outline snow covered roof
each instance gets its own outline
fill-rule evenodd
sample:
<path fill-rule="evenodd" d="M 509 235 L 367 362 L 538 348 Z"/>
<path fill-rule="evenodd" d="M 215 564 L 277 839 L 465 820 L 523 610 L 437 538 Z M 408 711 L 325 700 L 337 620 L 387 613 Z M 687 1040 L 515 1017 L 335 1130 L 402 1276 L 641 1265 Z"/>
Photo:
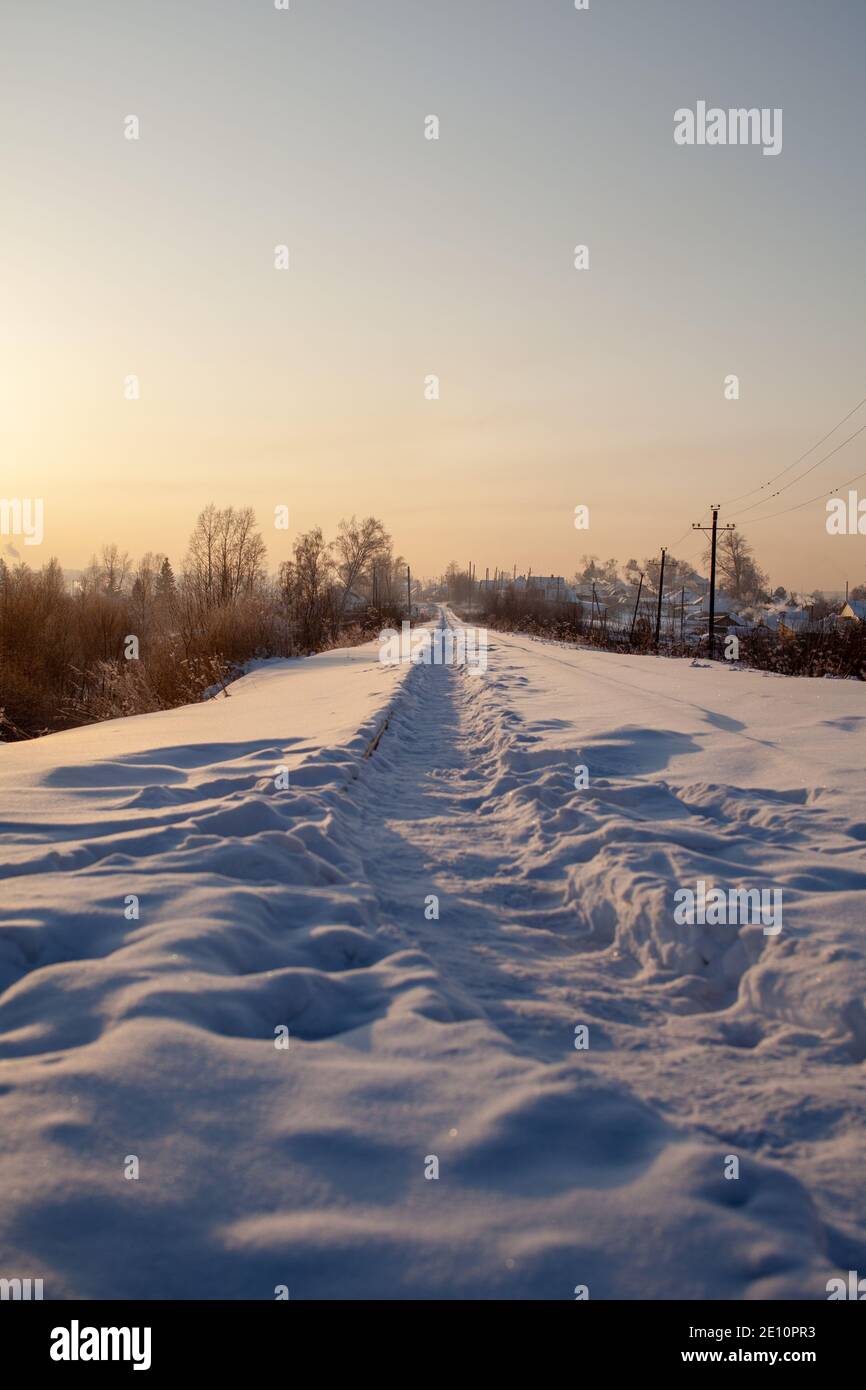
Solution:
<path fill-rule="evenodd" d="M 736 602 L 721 592 L 717 592 L 715 598 L 715 616 L 726 614 L 733 615 L 736 611 Z M 694 613 L 708 615 L 710 606 L 710 597 L 709 593 L 695 598 L 689 603 L 688 599 L 685 607 L 693 609 Z"/>
<path fill-rule="evenodd" d="M 808 608 L 790 607 L 773 607 L 762 611 L 759 620 L 762 625 L 772 631 L 777 631 L 781 628 L 791 631 L 803 631 L 815 625 Z"/>
<path fill-rule="evenodd" d="M 811 615 L 806 609 L 798 608 L 789 608 L 779 612 L 778 616 L 779 624 L 790 630 L 801 630 L 809 626 L 811 619 Z"/>

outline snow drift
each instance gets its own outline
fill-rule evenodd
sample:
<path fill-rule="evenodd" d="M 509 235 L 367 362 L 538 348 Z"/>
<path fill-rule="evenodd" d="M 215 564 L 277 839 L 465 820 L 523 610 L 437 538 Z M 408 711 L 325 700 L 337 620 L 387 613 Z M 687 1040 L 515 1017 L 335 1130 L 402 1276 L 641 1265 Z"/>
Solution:
<path fill-rule="evenodd" d="M 381 665 L 376 645 L 261 666 L 213 702 L 0 747 L 0 822 L 4 842 L 0 939 L 0 1275 L 44 1278 L 46 1298 L 272 1298 L 280 1285 L 294 1298 L 570 1298 L 584 1285 L 592 1298 L 824 1298 L 827 1278 L 866 1261 L 859 1141 L 864 1116 L 866 809 L 862 690 L 856 683 L 775 678 L 713 666 L 582 651 L 491 633 L 487 671 Z M 754 925 L 677 926 L 673 893 L 698 881 L 782 888 L 785 926 L 776 938 Z M 739 1179 L 724 1178 L 729 1155 L 740 1159 Z M 575 1028 L 588 1028 L 589 1048 L 575 1050 Z M 575 765 L 587 766 L 590 784 L 575 788 Z"/>

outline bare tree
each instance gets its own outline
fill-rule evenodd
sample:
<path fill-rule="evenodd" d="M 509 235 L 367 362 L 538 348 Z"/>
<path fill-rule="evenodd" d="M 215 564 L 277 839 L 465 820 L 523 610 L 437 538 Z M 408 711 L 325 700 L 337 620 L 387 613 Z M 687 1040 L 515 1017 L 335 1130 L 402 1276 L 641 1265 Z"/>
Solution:
<path fill-rule="evenodd" d="M 313 649 L 321 642 L 332 622 L 331 603 L 331 584 L 333 572 L 333 560 L 320 528 L 315 528 L 298 538 L 293 547 L 294 561 L 281 564 L 278 585 L 282 601 L 294 620 L 301 645 Z"/>
<path fill-rule="evenodd" d="M 448 600 L 455 603 L 462 603 L 468 601 L 472 594 L 472 581 L 468 569 L 464 569 L 455 561 L 451 561 L 447 566 L 442 581 L 442 587 Z"/>
<path fill-rule="evenodd" d="M 333 544 L 337 559 L 337 571 L 342 588 L 339 606 L 339 615 L 342 620 L 350 596 L 359 584 L 368 580 L 374 564 L 390 554 L 391 537 L 385 530 L 382 522 L 371 516 L 358 523 L 354 515 L 350 521 L 340 520 L 337 538 Z"/>
<path fill-rule="evenodd" d="M 148 551 L 139 561 L 135 569 L 131 593 L 134 600 L 145 610 L 155 599 L 158 580 L 162 565 L 166 560 L 166 556 Z"/>
<path fill-rule="evenodd" d="M 636 585 L 639 583 L 640 575 L 642 571 L 636 559 L 630 558 L 626 564 L 623 571 L 624 576 L 627 582 Z"/>
<path fill-rule="evenodd" d="M 665 558 L 664 584 L 666 590 L 702 583 L 701 579 L 690 562 L 679 560 L 668 553 Z M 660 556 L 656 555 L 645 559 L 643 563 L 643 569 L 652 588 L 657 590 L 660 576 Z"/>
<path fill-rule="evenodd" d="M 736 530 L 722 531 L 717 544 L 717 574 L 723 587 L 735 600 L 749 602 L 757 601 L 767 589 L 768 577 L 757 565 L 752 546 L 742 533 Z M 710 550 L 708 546 L 704 556 L 705 563 L 710 563 Z"/>
<path fill-rule="evenodd" d="M 611 583 L 616 583 L 618 576 L 618 566 L 615 557 L 600 563 L 597 554 L 585 554 L 581 555 L 581 569 L 575 572 L 575 580 L 578 585 L 598 581 L 605 581 Z"/>
<path fill-rule="evenodd" d="M 238 511 L 228 508 L 228 543 L 225 550 L 228 582 L 228 599 L 232 600 L 242 593 L 251 591 L 263 579 L 266 554 L 266 547 L 260 534 L 256 529 L 254 510 L 248 507 Z"/>
<path fill-rule="evenodd" d="M 254 512 L 251 508 L 237 509 L 231 507 L 219 509 L 210 503 L 200 514 L 190 540 L 184 574 L 185 584 L 199 605 L 208 608 L 232 603 L 243 594 L 251 591 L 263 580 L 266 549 L 263 539 L 256 528 Z"/>
<path fill-rule="evenodd" d="M 99 570 L 99 586 L 106 594 L 118 594 L 124 591 L 131 567 L 131 561 L 127 552 L 121 552 L 115 543 L 102 546 L 101 563 Z"/>

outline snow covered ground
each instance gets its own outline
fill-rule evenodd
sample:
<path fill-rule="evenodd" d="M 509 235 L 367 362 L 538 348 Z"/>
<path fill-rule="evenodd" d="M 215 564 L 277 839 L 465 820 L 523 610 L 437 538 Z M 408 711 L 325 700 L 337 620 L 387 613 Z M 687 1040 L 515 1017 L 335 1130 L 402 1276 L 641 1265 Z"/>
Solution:
<path fill-rule="evenodd" d="M 723 666 L 583 651 L 492 633 L 485 675 L 448 667 L 382 667 L 377 644 L 259 668 L 211 703 L 82 729 L 0 749 L 0 1276 L 44 1278 L 45 1297 L 271 1298 L 281 1284 L 295 1298 L 572 1298 L 585 1285 L 591 1298 L 826 1298 L 827 1279 L 866 1264 L 864 1220 L 866 790 L 863 686 L 852 682 L 780 678 Z M 782 889 L 784 927 L 676 925 L 673 893 L 703 880 L 714 887 Z M 578 1026 L 588 1026 L 588 1048 L 574 1048 Z M 575 788 L 575 766 L 587 767 L 589 785 Z"/>

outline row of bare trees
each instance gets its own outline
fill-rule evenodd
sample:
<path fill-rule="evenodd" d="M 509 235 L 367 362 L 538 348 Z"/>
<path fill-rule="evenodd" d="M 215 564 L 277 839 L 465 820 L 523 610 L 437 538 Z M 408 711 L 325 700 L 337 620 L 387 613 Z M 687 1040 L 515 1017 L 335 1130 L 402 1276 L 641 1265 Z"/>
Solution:
<path fill-rule="evenodd" d="M 368 611 L 375 621 L 402 616 L 401 585 L 405 561 L 393 555 L 390 537 L 379 519 L 369 517 L 359 523 L 353 515 L 350 521 L 341 521 L 335 541 L 328 545 L 319 527 L 300 536 L 293 549 L 293 559 L 281 565 L 277 584 L 284 604 L 295 613 L 301 642 L 311 649 L 318 649 L 330 634 L 341 629 L 354 612 Z"/>
<path fill-rule="evenodd" d="M 267 573 L 267 551 L 252 509 L 209 505 L 199 514 L 179 575 L 165 554 L 149 552 L 135 563 L 115 545 L 108 545 L 70 585 L 56 558 L 37 571 L 0 560 L 0 741 L 32 736 L 87 721 L 167 708 L 196 699 L 209 687 L 219 687 L 250 658 L 300 655 L 359 640 L 402 617 L 404 561 L 393 554 L 391 538 L 378 518 L 343 520 L 331 543 L 317 527 L 295 539 L 292 560 L 283 563 L 275 577 Z"/>
<path fill-rule="evenodd" d="M 803 601 L 793 591 L 780 585 L 771 590 L 769 577 L 759 564 L 752 545 L 740 531 L 733 530 L 720 532 L 717 549 L 717 589 L 741 607 L 757 606 L 772 599 L 793 604 Z M 615 557 L 603 560 L 596 554 L 584 554 L 571 582 L 576 589 L 586 591 L 594 584 L 615 587 L 623 582 L 635 588 L 642 578 L 647 592 L 657 592 L 660 578 L 660 555 L 648 556 L 640 563 L 632 557 L 622 567 Z M 700 573 L 692 560 L 682 560 L 667 552 L 665 560 L 664 589 L 669 592 L 684 588 L 702 592 L 709 582 Z M 436 585 L 437 591 L 456 603 L 472 601 L 479 589 L 477 580 L 453 561 Z M 830 614 L 831 606 L 820 592 L 815 591 L 807 600 L 816 618 Z M 499 591 L 508 587 L 508 571 L 495 571 L 502 581 L 493 585 Z M 859 585 L 851 590 L 851 598 L 866 598 L 866 585 Z M 701 557 L 706 571 L 710 569 L 710 552 L 708 546 Z"/>
<path fill-rule="evenodd" d="M 742 534 L 736 531 L 724 531 L 720 535 L 717 556 L 718 584 L 734 599 L 740 602 L 755 603 L 770 596 L 767 591 L 768 577 L 757 563 L 752 546 Z M 636 586 L 642 574 L 652 588 L 657 588 L 660 574 L 660 559 L 658 555 L 646 557 L 642 563 L 630 558 L 621 569 L 616 558 L 601 560 L 597 554 L 584 554 L 572 582 L 578 588 L 587 587 L 594 582 L 615 585 L 622 581 Z M 476 587 L 468 572 L 452 561 L 439 582 L 438 589 L 453 602 L 462 602 L 470 599 Z M 665 588 L 702 586 L 706 581 L 701 578 L 692 561 L 679 559 L 668 553 L 665 563 Z M 507 588 L 507 570 L 502 582 L 497 588 Z M 705 565 L 709 567 L 709 550 L 703 557 Z"/>
<path fill-rule="evenodd" d="M 717 550 L 717 565 L 718 585 L 733 599 L 742 603 L 756 603 L 770 597 L 768 577 L 757 562 L 752 545 L 741 532 L 735 530 L 720 532 Z M 665 561 L 665 588 L 700 587 L 704 582 L 692 561 L 679 559 L 668 552 Z M 581 569 L 575 574 L 575 582 L 581 586 L 593 581 L 604 581 L 615 584 L 620 577 L 618 563 L 614 558 L 600 563 L 597 555 L 583 555 Z M 642 563 L 630 558 L 622 568 L 622 578 L 629 584 L 636 585 L 642 573 L 652 588 L 657 589 L 660 575 L 660 556 L 647 556 Z M 708 546 L 701 558 L 705 568 L 709 570 L 710 554 Z"/>

